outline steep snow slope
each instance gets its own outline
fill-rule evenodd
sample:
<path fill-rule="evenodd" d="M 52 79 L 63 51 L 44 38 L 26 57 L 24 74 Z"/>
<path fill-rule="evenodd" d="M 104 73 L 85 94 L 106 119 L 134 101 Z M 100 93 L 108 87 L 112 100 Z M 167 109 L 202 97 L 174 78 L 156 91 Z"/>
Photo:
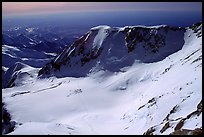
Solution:
<path fill-rule="evenodd" d="M 69 63 L 74 66 L 73 68 L 65 65 L 58 70 L 54 70 L 49 63 L 47 66 L 47 71 L 52 77 L 42 78 L 38 78 L 35 74 L 29 83 L 9 88 L 3 89 L 2 98 L 8 111 L 11 115 L 11 119 L 17 122 L 15 129 L 10 134 L 169 134 L 175 131 L 179 131 L 182 129 L 193 129 L 202 127 L 202 71 L 202 25 L 193 26 L 184 30 L 168 32 L 175 34 L 179 41 L 171 41 L 171 44 L 163 44 L 159 42 L 162 47 L 158 49 L 159 51 L 154 53 L 148 44 L 145 49 L 138 46 L 146 40 L 141 40 L 140 43 L 130 46 L 134 42 L 134 38 L 124 41 L 123 30 L 131 27 L 118 28 L 110 30 L 111 28 L 102 26 L 95 28 L 82 37 L 82 38 L 74 44 L 79 44 L 80 42 L 91 43 L 90 47 L 84 48 L 85 54 L 95 46 L 94 51 L 99 51 L 100 47 L 103 48 L 99 56 L 94 52 L 95 60 L 86 63 L 82 66 L 73 64 L 82 57 L 76 53 Z M 53 60 L 53 64 L 62 62 L 67 63 L 67 58 L 74 50 L 80 48 L 77 46 L 73 46 L 65 50 Z M 67 75 L 84 76 L 72 74 L 79 71 L 88 72 L 86 77 L 61 77 Z M 98 39 L 100 34 L 101 28 L 106 30 L 108 36 L 102 35 L 103 40 Z M 135 54 L 145 53 L 144 49 L 151 51 L 147 53 L 147 57 Z M 173 40 L 172 36 L 168 35 L 162 31 L 168 40 Z M 163 26 L 158 27 L 151 27 L 148 29 L 153 29 L 166 28 Z M 111 44 L 104 44 L 110 42 L 108 39 L 114 38 Z M 42 68 L 41 73 L 46 77 L 45 72 Z M 117 31 L 117 34 L 109 34 L 113 31 Z M 118 45 L 122 41 L 125 47 Z M 128 46 L 131 47 L 128 54 Z M 93 40 L 96 43 L 92 45 Z M 32 72 L 32 69 L 27 68 Z M 182 38 L 180 41 L 178 37 Z M 153 36 L 157 35 L 153 33 Z M 132 59 L 129 63 L 129 59 Z"/>

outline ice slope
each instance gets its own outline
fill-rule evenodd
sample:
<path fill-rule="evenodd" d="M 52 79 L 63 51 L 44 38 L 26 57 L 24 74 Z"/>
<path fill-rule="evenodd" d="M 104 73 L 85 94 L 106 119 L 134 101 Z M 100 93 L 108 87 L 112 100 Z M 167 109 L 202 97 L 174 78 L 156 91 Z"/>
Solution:
<path fill-rule="evenodd" d="M 149 63 L 141 62 L 137 60 L 133 62 L 130 66 L 121 67 L 120 71 L 110 71 L 107 69 L 101 69 L 97 68 L 97 71 L 93 71 L 85 77 L 66 77 L 58 78 L 54 76 L 46 78 L 39 78 L 35 75 L 30 83 L 10 88 L 3 89 L 2 94 L 2 100 L 10 113 L 12 120 L 17 122 L 15 129 L 10 135 L 21 134 L 41 134 L 45 135 L 74 134 L 145 134 L 169 134 L 180 129 L 193 129 L 202 127 L 202 93 L 202 25 L 195 29 L 187 28 L 184 34 L 184 44 L 181 49 L 174 53 L 169 55 L 160 61 Z"/>

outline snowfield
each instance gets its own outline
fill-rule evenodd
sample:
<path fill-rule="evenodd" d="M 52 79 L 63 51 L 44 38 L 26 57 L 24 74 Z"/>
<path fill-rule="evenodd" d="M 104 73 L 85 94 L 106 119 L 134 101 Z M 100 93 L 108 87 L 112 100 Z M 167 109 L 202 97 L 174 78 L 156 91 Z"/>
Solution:
<path fill-rule="evenodd" d="M 55 73 L 49 77 L 37 77 L 38 68 L 24 66 L 22 72 L 27 72 L 27 75 L 19 75 L 15 81 L 17 85 L 13 87 L 3 89 L 2 94 L 2 100 L 11 116 L 11 120 L 16 122 L 14 130 L 8 135 L 35 135 L 57 135 L 104 134 L 119 134 L 123 135 L 130 134 L 138 135 L 145 134 L 158 134 L 166 135 L 180 129 L 188 129 L 193 130 L 197 128 L 202 128 L 202 47 L 202 36 L 198 38 L 197 34 L 202 31 L 202 23 L 200 30 L 196 34 L 193 29 L 187 28 L 183 35 L 184 43 L 181 49 L 167 56 L 163 59 L 155 62 L 143 62 L 139 60 L 139 56 L 131 65 L 127 61 L 126 56 L 121 56 L 123 53 L 128 56 L 122 48 L 117 50 L 118 42 L 114 42 L 106 47 L 102 44 L 107 43 L 108 36 L 115 30 L 107 26 L 101 26 L 90 29 L 91 31 L 98 30 L 98 33 L 93 32 L 95 37 L 88 33 L 93 42 L 92 46 L 97 48 L 104 47 L 104 51 L 101 55 L 100 60 L 96 60 L 95 64 L 90 70 L 85 64 L 84 69 L 80 70 L 79 66 L 72 68 L 70 73 L 75 70 L 88 72 L 86 76 L 70 77 L 58 77 L 60 72 L 67 74 L 66 67 Z M 63 60 L 62 54 L 71 50 L 66 49 L 61 55 L 56 57 L 55 61 Z M 115 65 L 122 63 L 128 64 L 122 64 L 116 72 L 114 69 Z M 138 57 L 134 53 L 129 53 L 132 58 Z M 120 33 L 124 28 L 114 28 Z M 173 36 L 168 39 L 173 39 L 181 36 Z M 155 28 L 166 27 L 164 26 L 156 26 Z M 108 69 L 110 63 L 112 68 Z M 152 58 L 157 58 L 157 56 L 152 56 Z M 106 52 L 107 58 L 104 58 Z M 201 112 L 199 105 L 201 103 Z M 85 39 L 85 41 L 90 42 L 89 40 Z M 168 50 L 164 48 L 162 51 Z"/>

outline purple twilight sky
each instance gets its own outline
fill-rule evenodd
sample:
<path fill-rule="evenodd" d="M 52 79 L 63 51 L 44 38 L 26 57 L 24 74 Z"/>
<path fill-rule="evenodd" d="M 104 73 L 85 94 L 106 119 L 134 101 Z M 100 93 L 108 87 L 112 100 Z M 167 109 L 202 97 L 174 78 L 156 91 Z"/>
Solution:
<path fill-rule="evenodd" d="M 92 12 L 101 11 L 125 11 L 129 10 L 140 11 L 198 11 L 202 12 L 202 2 L 2 2 L 2 14 L 3 16 L 14 15 L 31 15 L 42 14 L 63 13 L 67 12 L 88 11 L 94 11 Z"/>

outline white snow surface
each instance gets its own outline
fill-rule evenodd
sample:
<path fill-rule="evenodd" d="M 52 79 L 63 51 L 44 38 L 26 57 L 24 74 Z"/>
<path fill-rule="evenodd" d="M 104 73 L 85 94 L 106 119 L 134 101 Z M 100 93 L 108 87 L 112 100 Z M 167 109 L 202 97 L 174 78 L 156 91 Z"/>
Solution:
<path fill-rule="evenodd" d="M 52 77 L 40 79 L 37 75 L 33 74 L 33 78 L 29 77 L 29 83 L 22 83 L 15 87 L 3 89 L 2 94 L 2 99 L 11 115 L 12 120 L 17 122 L 15 129 L 10 135 L 16 135 L 20 134 L 29 135 L 35 134 L 50 135 L 59 135 L 70 134 L 74 135 L 81 134 L 134 134 L 139 135 L 143 133 L 153 126 L 157 126 L 155 134 L 168 134 L 174 131 L 174 128 L 179 121 L 177 118 L 183 118 L 197 109 L 197 105 L 202 99 L 202 37 L 198 38 L 190 29 L 185 32 L 184 37 L 185 42 L 183 48 L 160 61 L 152 63 L 144 63 L 136 61 L 130 66 L 123 67 L 120 71 L 114 72 L 103 69 L 99 69 L 93 73 L 89 73 L 87 77 L 64 77 L 60 78 Z M 185 122 L 183 127 L 189 129 L 199 128 L 202 127 L 202 113 L 196 120 L 194 116 Z M 102 31 L 111 29 L 107 26 L 100 26 L 91 30 L 99 29 L 94 40 L 96 46 L 101 46 L 106 36 Z M 165 118 L 176 105 L 178 106 L 177 111 L 169 116 L 170 120 L 176 120 L 169 123 L 171 127 L 162 133 L 160 131 L 162 127 L 165 123 L 162 123 Z M 35 73 L 32 68 L 26 67 L 27 71 L 31 73 Z M 110 58 L 110 62 L 117 62 L 117 58 Z M 200 60 L 194 61 L 200 57 L 201 56 Z M 115 53 L 120 52 L 116 50 Z"/>

